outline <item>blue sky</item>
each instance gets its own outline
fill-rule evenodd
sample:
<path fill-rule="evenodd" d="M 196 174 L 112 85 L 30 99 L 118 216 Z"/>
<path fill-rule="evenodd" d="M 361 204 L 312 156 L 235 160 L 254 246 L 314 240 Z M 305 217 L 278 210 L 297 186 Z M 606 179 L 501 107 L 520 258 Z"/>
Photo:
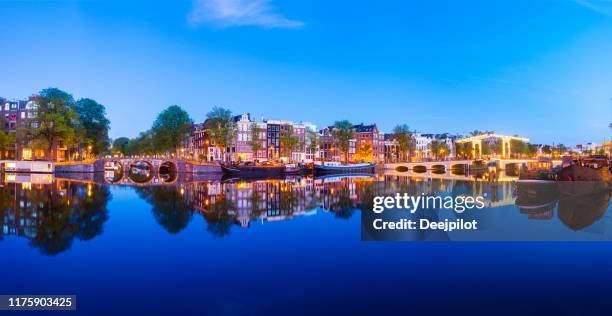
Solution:
<path fill-rule="evenodd" d="M 421 132 L 466 133 L 475 129 L 527 136 L 535 143 L 564 143 L 570 145 L 610 138 L 609 124 L 612 120 L 612 0 L 415 1 L 171 0 L 162 1 L 66 0 L 0 0 L 0 38 L 3 44 L 0 53 L 0 97 L 22 98 L 49 86 L 59 87 L 79 97 L 91 97 L 106 105 L 112 124 L 111 137 L 133 136 L 149 128 L 157 113 L 170 104 L 180 104 L 199 122 L 214 105 L 229 107 L 234 113 L 250 112 L 257 117 L 311 121 L 322 127 L 340 118 L 356 122 L 376 122 L 385 132 L 402 122 Z"/>

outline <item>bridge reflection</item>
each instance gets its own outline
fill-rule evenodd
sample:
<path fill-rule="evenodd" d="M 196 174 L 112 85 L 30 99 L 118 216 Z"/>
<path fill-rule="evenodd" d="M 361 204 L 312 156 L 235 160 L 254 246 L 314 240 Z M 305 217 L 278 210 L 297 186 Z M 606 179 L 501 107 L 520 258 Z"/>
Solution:
<path fill-rule="evenodd" d="M 461 181 L 390 174 L 373 176 L 291 177 L 281 179 L 249 180 L 223 179 L 220 175 L 205 177 L 185 177 L 176 182 L 144 185 L 131 185 L 139 197 L 151 206 L 151 212 L 158 224 L 171 234 L 179 233 L 189 226 L 195 215 L 204 218 L 207 232 L 219 237 L 229 235 L 233 227 L 249 228 L 254 223 L 269 223 L 326 213 L 338 219 L 349 219 L 360 211 L 371 211 L 373 196 L 391 196 L 396 194 L 450 196 L 485 196 L 487 210 L 502 210 L 502 226 L 507 214 L 513 213 L 527 220 L 552 220 L 556 217 L 570 230 L 581 230 L 601 221 L 609 207 L 611 191 L 609 183 L 544 183 L 529 183 L 473 181 Z M 111 198 L 111 185 L 107 185 L 104 179 L 83 179 L 53 178 L 49 175 L 28 177 L 5 174 L 0 178 L 0 239 L 10 234 L 28 239 L 32 246 L 49 255 L 65 251 L 76 240 L 86 241 L 102 234 L 104 225 L 109 216 L 108 202 Z M 485 222 L 490 214 L 486 212 L 482 215 Z M 473 214 L 461 214 L 467 218 Z"/>

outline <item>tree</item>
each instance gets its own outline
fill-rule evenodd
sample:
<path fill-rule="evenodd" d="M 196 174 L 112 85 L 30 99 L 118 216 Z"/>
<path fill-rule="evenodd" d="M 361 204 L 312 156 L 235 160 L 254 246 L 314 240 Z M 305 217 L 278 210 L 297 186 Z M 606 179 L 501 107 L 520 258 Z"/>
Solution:
<path fill-rule="evenodd" d="M 164 152 L 177 151 L 187 139 L 191 130 L 193 122 L 188 113 L 179 106 L 177 105 L 171 105 L 159 114 L 154 122 L 151 130 L 153 137 L 153 143 L 156 152 Z"/>
<path fill-rule="evenodd" d="M 510 144 L 511 152 L 517 154 L 519 157 L 523 155 L 528 153 L 528 148 L 526 143 L 520 140 L 515 139 L 511 139 L 513 140 L 510 140 Z"/>
<path fill-rule="evenodd" d="M 556 148 L 557 148 L 557 150 L 560 155 L 567 152 L 568 150 L 568 149 L 565 145 L 561 144 L 558 144 Z"/>
<path fill-rule="evenodd" d="M 476 136 L 484 134 L 484 132 L 477 130 L 475 130 L 471 132 L 470 133 L 471 136 Z"/>
<path fill-rule="evenodd" d="M 469 159 L 473 158 L 473 148 L 471 143 L 455 143 L 455 149 L 457 157 L 461 157 L 465 159 Z"/>
<path fill-rule="evenodd" d="M 483 141 L 482 144 L 481 151 L 483 155 L 490 155 L 492 151 L 489 143 L 485 141 Z"/>
<path fill-rule="evenodd" d="M 320 144 L 318 133 L 310 128 L 307 128 L 306 132 L 307 136 L 307 146 L 306 146 L 310 153 L 314 156 L 319 148 Z"/>
<path fill-rule="evenodd" d="M 57 159 L 52 151 L 53 146 L 59 144 L 60 142 L 71 143 L 75 136 L 75 131 L 76 127 L 79 123 L 79 116 L 74 110 L 74 101 L 71 95 L 63 91 L 56 88 L 48 88 L 41 91 L 35 99 L 36 106 L 32 109 L 32 117 L 27 120 L 24 125 L 20 127 L 20 135 L 23 135 L 25 142 L 36 148 L 42 148 L 46 150 L 47 159 L 53 160 Z"/>
<path fill-rule="evenodd" d="M 347 120 L 335 121 L 332 131 L 332 137 L 336 146 L 337 146 L 344 155 L 345 159 L 345 163 L 348 163 L 348 152 L 350 144 L 351 139 L 353 139 L 354 135 L 353 124 Z"/>
<path fill-rule="evenodd" d="M 137 138 L 131 139 L 125 147 L 125 151 L 124 154 L 129 155 L 148 154 L 152 154 L 155 152 L 154 148 L 153 135 L 150 130 L 145 132 L 141 132 Z"/>
<path fill-rule="evenodd" d="M 293 126 L 289 125 L 282 129 L 281 130 L 279 139 L 281 152 L 285 154 L 288 157 L 289 161 L 292 161 L 292 152 L 298 147 L 299 143 L 299 138 L 294 134 L 294 130 Z"/>
<path fill-rule="evenodd" d="M 261 133 L 263 132 L 263 128 L 259 127 L 259 126 L 255 121 L 251 126 L 251 138 L 249 142 L 250 146 L 253 151 L 253 158 L 257 157 L 257 153 L 261 150 L 262 150 L 264 146 L 262 144 Z"/>
<path fill-rule="evenodd" d="M 430 144 L 430 149 L 435 158 L 444 157 L 449 154 L 450 148 L 449 150 L 449 146 L 446 143 L 439 140 L 433 140 Z"/>
<path fill-rule="evenodd" d="M 8 158 L 9 156 L 8 152 L 14 150 L 14 148 L 16 140 L 15 133 L 8 133 L 1 131 L 0 132 L 0 158 Z"/>
<path fill-rule="evenodd" d="M 16 134 L 14 133 L 4 131 L 6 124 L 4 117 L 0 117 L 0 159 L 8 158 L 9 154 L 7 153 L 11 150 L 14 150 L 16 139 Z"/>
<path fill-rule="evenodd" d="M 230 110 L 220 107 L 214 107 L 207 115 L 210 125 L 209 129 L 211 138 L 214 142 L 216 147 L 224 153 L 226 162 L 229 157 L 225 154 L 228 148 L 233 144 L 237 130 L 235 122 L 233 120 L 232 114 Z"/>
<path fill-rule="evenodd" d="M 536 157 L 538 152 L 538 147 L 532 144 L 528 144 L 528 153 L 529 157 Z"/>
<path fill-rule="evenodd" d="M 413 146 L 413 140 L 412 133 L 407 125 L 399 125 L 394 128 L 393 133 L 395 139 L 398 143 L 400 154 L 400 159 L 403 161 L 407 161 L 406 156 L 410 156 L 410 152 Z M 408 153 L 408 155 L 405 154 Z"/>
<path fill-rule="evenodd" d="M 127 150 L 127 147 L 130 141 L 130 139 L 126 137 L 121 137 L 116 139 L 115 139 L 112 144 L 113 149 L 117 152 L 121 153 L 121 154 L 125 155 Z"/>
<path fill-rule="evenodd" d="M 110 144 L 108 134 L 110 127 L 110 122 L 106 116 L 106 111 L 105 107 L 94 100 L 86 98 L 77 101 L 75 105 L 74 110 L 79 117 L 80 133 L 82 137 L 77 144 L 82 147 L 86 147 L 91 146 L 91 150 L 87 151 L 93 154 L 98 155 L 106 152 Z"/>
<path fill-rule="evenodd" d="M 370 162 L 372 161 L 372 146 L 371 144 L 367 142 L 362 142 L 358 147 L 356 151 L 355 160 L 359 161 Z"/>

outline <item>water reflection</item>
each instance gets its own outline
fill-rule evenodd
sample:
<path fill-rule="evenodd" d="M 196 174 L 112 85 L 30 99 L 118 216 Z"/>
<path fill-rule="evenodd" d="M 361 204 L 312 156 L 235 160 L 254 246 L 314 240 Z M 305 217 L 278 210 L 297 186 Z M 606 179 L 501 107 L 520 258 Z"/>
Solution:
<path fill-rule="evenodd" d="M 135 188 L 140 198 L 146 201 L 153 206 L 152 211 L 154 217 L 159 225 L 166 229 L 170 234 L 175 234 L 187 227 L 193 215 L 193 209 L 189 203 L 184 199 L 177 189 L 158 186 L 149 186 L 147 187 L 137 187 Z"/>
<path fill-rule="evenodd" d="M 217 237 L 228 236 L 234 227 L 249 228 L 253 223 L 286 221 L 298 217 L 327 213 L 340 220 L 352 219 L 360 210 L 371 211 L 373 197 L 401 193 L 432 196 L 484 196 L 487 210 L 501 210 L 504 217 L 496 218 L 492 212 L 478 214 L 467 212 L 455 216 L 468 220 L 479 218 L 485 225 L 497 219 L 502 227 L 510 213 L 522 218 L 521 226 L 532 219 L 553 222 L 555 218 L 572 231 L 582 230 L 602 220 L 609 208 L 611 192 L 609 183 L 520 183 L 512 182 L 462 181 L 397 175 L 393 174 L 370 176 L 292 177 L 280 179 L 251 180 L 183 177 L 179 182 L 170 172 L 168 179 L 130 186 L 140 199 L 151 205 L 151 213 L 157 224 L 171 234 L 178 234 L 190 225 L 196 216 L 201 217 L 206 225 L 205 231 Z M 0 186 L 0 241 L 8 234 L 28 239 L 31 245 L 46 254 L 52 255 L 69 249 L 75 239 L 86 241 L 102 234 L 104 225 L 109 217 L 108 203 L 111 199 L 112 185 L 108 185 L 108 174 L 103 175 L 86 175 L 79 179 L 53 179 L 49 176 L 33 175 L 2 175 Z M 440 215 L 436 212 L 425 214 L 434 220 Z M 122 211 L 125 206 L 119 203 L 113 211 Z M 128 185 L 132 182 L 118 181 L 122 185 Z M 141 171 L 151 170 L 145 166 Z"/>
<path fill-rule="evenodd" d="M 517 191 L 518 197 L 516 204 L 521 210 L 522 213 L 528 214 L 530 219 L 542 219 L 546 220 L 553 219 L 555 209 L 557 209 L 559 219 L 568 227 L 574 230 L 580 230 L 588 227 L 603 217 L 609 206 L 612 193 L 609 183 L 603 182 L 522 182 L 517 184 Z"/>
<path fill-rule="evenodd" d="M 40 250 L 44 254 L 53 255 L 69 249 L 72 243 L 76 239 L 83 241 L 91 240 L 103 233 L 103 226 L 108 218 L 107 204 L 111 197 L 108 187 L 90 184 L 86 185 L 62 181 L 57 181 L 50 184 L 33 184 L 29 182 L 4 184 L 0 188 L 0 236 L 13 235 L 26 238 L 30 241 L 30 245 Z"/>

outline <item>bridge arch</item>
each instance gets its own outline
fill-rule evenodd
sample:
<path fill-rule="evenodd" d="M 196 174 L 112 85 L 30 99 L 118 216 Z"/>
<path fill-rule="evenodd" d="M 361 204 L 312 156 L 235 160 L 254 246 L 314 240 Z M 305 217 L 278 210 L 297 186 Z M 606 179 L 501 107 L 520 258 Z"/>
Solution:
<path fill-rule="evenodd" d="M 404 165 L 400 165 L 395 168 L 395 171 L 400 172 L 406 172 L 410 171 L 410 168 L 409 167 Z"/>
<path fill-rule="evenodd" d="M 432 173 L 437 174 L 444 174 L 446 171 L 446 166 L 441 164 L 433 164 L 435 165 L 431 165 L 430 170 L 431 168 Z"/>
<path fill-rule="evenodd" d="M 162 182 L 170 184 L 175 182 L 177 181 L 179 172 L 177 163 L 173 161 L 163 161 L 159 166 L 157 171 L 160 178 Z"/>
<path fill-rule="evenodd" d="M 427 167 L 424 165 L 415 165 L 414 167 L 413 165 L 412 171 L 416 173 L 423 173 L 427 172 Z"/>
<path fill-rule="evenodd" d="M 104 162 L 104 181 L 109 184 L 114 184 L 119 183 L 123 180 L 125 176 L 125 172 L 124 165 L 122 161 L 117 159 L 109 160 Z"/>
<path fill-rule="evenodd" d="M 141 184 L 145 184 L 149 183 L 153 180 L 154 176 L 154 168 L 153 163 L 147 160 L 136 160 L 131 162 L 129 166 L 128 176 L 131 181 L 135 183 Z"/>

